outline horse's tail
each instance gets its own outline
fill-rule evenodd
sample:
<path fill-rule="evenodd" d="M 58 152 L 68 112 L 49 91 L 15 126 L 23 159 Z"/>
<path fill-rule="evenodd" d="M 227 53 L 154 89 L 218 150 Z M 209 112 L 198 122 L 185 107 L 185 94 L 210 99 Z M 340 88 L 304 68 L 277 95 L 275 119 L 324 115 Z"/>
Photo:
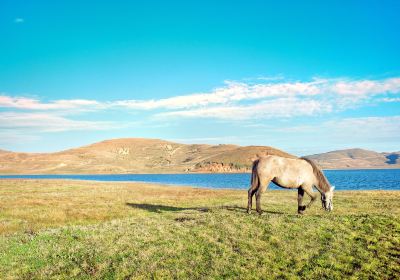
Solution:
<path fill-rule="evenodd" d="M 331 188 L 331 186 L 329 182 L 323 173 L 321 169 L 317 166 L 315 162 L 310 159 L 305 157 L 301 157 L 301 159 L 305 160 L 307 162 L 312 166 L 313 170 L 313 172 L 318 182 L 318 187 L 324 192 L 326 192 L 330 190 Z"/>
<path fill-rule="evenodd" d="M 257 170 L 258 162 L 259 164 L 259 159 L 257 159 L 253 162 L 252 167 L 251 185 L 251 188 L 254 190 L 258 188 L 259 186 L 259 178 Z"/>

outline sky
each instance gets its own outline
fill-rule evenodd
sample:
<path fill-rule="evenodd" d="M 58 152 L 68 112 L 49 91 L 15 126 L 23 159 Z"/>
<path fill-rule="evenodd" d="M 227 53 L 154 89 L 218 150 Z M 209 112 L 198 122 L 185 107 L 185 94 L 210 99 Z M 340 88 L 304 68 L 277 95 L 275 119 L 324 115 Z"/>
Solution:
<path fill-rule="evenodd" d="M 304 155 L 356 147 L 383 152 L 400 151 L 400 1 L 100 1 L 0 0 L 0 149 L 29 152 L 53 152 L 109 139 L 126 137 L 157 138 L 183 143 L 266 145 L 275 147 L 297 155 Z"/>

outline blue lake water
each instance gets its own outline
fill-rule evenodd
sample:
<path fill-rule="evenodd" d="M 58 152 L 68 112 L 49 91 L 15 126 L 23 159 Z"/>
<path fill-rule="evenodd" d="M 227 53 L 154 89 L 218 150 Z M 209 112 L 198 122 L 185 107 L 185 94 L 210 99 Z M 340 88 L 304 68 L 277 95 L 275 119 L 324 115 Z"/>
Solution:
<path fill-rule="evenodd" d="M 250 174 L 246 173 L 240 173 L 238 174 L 130 174 L 84 175 L 0 175 L 0 179 L 13 178 L 53 179 L 67 179 L 86 180 L 109 181 L 126 181 L 147 182 L 174 185 L 182 185 L 206 188 L 220 188 L 243 189 L 248 189 L 250 182 Z M 336 186 L 336 190 L 400 190 L 400 169 L 383 169 L 379 170 L 326 170 L 324 172 L 331 184 Z M 282 189 L 271 183 L 270 189 Z"/>

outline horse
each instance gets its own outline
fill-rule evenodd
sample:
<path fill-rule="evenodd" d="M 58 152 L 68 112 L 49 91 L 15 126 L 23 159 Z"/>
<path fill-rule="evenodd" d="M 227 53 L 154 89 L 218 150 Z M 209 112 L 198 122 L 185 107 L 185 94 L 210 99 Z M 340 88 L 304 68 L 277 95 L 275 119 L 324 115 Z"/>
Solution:
<path fill-rule="evenodd" d="M 298 213 L 303 214 L 306 208 L 309 208 L 317 198 L 317 194 L 313 192 L 313 185 L 321 194 L 322 207 L 327 211 L 333 211 L 333 194 L 334 186 L 331 186 L 321 169 L 310 159 L 304 157 L 300 158 L 289 158 L 272 155 L 261 157 L 254 161 L 252 167 L 251 186 L 248 191 L 248 203 L 247 212 L 250 213 L 252 208 L 252 198 L 255 193 L 256 199 L 256 210 L 260 215 L 262 212 L 260 202 L 261 196 L 266 190 L 271 181 L 280 187 L 290 189 L 298 189 Z M 302 205 L 304 193 L 307 193 L 311 198 L 310 202 L 305 206 Z"/>

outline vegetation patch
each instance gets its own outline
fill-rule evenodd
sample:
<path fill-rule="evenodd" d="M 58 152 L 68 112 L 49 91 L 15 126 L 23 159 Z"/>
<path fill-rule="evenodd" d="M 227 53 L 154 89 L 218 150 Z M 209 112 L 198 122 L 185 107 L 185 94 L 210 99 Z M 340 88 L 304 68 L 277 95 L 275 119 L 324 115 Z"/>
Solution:
<path fill-rule="evenodd" d="M 321 210 L 319 205 L 307 210 L 305 215 L 297 215 L 297 193 L 290 191 L 267 191 L 262 201 L 265 211 L 263 215 L 246 213 L 246 191 L 212 190 L 133 183 L 105 183 L 55 180 L 1 180 L 0 188 L 0 279 L 146 279 L 150 278 L 211 279 L 233 278 L 238 279 L 344 279 L 395 279 L 400 277 L 398 262 L 400 255 L 400 192 L 377 191 L 337 192 L 334 199 L 335 209 L 330 213 Z"/>

